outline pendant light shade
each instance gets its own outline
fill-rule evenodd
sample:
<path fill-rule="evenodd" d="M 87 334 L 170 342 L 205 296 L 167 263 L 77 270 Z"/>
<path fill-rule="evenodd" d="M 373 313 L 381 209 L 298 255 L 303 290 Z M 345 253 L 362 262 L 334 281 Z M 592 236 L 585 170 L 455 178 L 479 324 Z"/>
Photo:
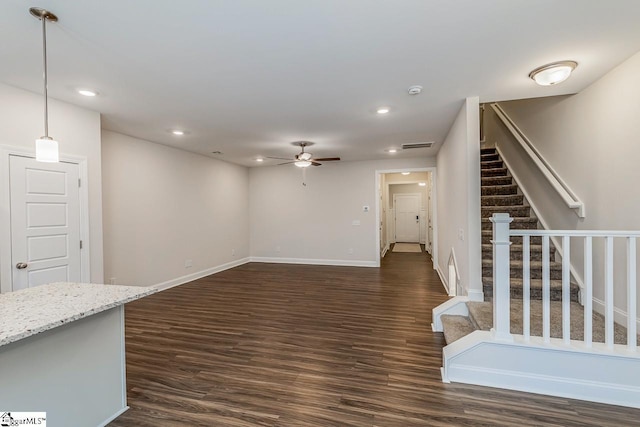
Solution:
<path fill-rule="evenodd" d="M 312 163 L 311 161 L 305 160 L 300 160 L 295 162 L 294 161 L 295 166 L 302 168 L 304 168 L 309 167 Z"/>
<path fill-rule="evenodd" d="M 54 22 L 58 21 L 57 16 L 45 9 L 33 7 L 29 9 L 30 14 L 42 22 L 43 55 L 44 81 L 44 136 L 36 140 L 36 160 L 43 162 L 59 162 L 59 157 L 58 142 L 48 135 L 48 81 L 47 58 L 46 31 L 46 25 L 47 21 Z"/>
<path fill-rule="evenodd" d="M 43 137 L 36 140 L 36 160 L 42 162 L 56 163 L 59 162 L 59 157 L 58 142 L 49 137 Z"/>

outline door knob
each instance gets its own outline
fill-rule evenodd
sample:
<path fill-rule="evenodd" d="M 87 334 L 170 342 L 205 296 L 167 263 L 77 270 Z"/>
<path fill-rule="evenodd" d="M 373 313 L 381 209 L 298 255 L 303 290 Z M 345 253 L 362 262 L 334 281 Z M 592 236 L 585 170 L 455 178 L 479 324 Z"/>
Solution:
<path fill-rule="evenodd" d="M 28 264 L 26 263 L 20 262 L 16 264 L 16 268 L 19 269 L 23 269 L 27 268 Z"/>

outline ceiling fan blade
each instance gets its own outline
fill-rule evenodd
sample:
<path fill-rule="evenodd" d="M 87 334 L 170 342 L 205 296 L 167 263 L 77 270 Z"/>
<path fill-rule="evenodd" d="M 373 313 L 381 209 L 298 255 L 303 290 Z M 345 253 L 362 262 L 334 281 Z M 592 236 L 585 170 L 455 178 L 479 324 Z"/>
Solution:
<path fill-rule="evenodd" d="M 311 161 L 311 164 L 314 166 L 321 166 L 321 163 L 315 162 L 316 161 Z"/>
<path fill-rule="evenodd" d="M 288 158 L 272 157 L 268 156 L 265 158 L 269 159 L 284 160 L 290 161 L 293 159 Z"/>
<path fill-rule="evenodd" d="M 311 160 L 313 161 L 337 161 L 342 160 L 338 157 L 334 157 L 332 158 L 317 158 Z"/>
<path fill-rule="evenodd" d="M 288 162 L 276 164 L 279 165 L 284 165 L 288 164 L 295 163 L 295 161 L 288 161 Z"/>

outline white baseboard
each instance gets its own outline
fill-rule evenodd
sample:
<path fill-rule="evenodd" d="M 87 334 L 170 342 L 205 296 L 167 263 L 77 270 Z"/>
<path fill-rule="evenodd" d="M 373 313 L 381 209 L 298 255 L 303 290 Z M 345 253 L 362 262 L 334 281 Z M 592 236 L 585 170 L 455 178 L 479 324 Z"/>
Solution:
<path fill-rule="evenodd" d="M 375 261 L 340 260 L 330 259 L 312 259 L 294 258 L 272 257 L 251 257 L 249 262 L 270 263 L 299 264 L 318 265 L 343 266 L 366 267 L 379 267 L 379 263 Z"/>
<path fill-rule="evenodd" d="M 382 252 L 381 257 L 382 259 L 385 256 L 388 251 L 390 247 L 390 246 L 388 243 L 384 248 Z"/>
<path fill-rule="evenodd" d="M 481 291 L 469 289 L 468 291 L 467 289 L 467 295 L 470 301 L 483 302 L 484 300 L 484 295 L 483 291 Z"/>
<path fill-rule="evenodd" d="M 244 258 L 213 267 L 167 281 L 153 285 L 156 288 L 161 291 L 180 285 L 226 270 L 245 264 L 250 262 L 250 257 Z"/>
<path fill-rule="evenodd" d="M 614 322 L 625 327 L 626 329 L 627 325 L 628 317 L 626 311 L 623 310 L 616 307 L 614 307 Z M 594 297 L 593 300 L 593 310 L 601 314 L 605 314 L 605 306 L 604 301 Z M 636 318 L 636 331 L 640 331 L 640 318 Z"/>
<path fill-rule="evenodd" d="M 98 427 L 105 427 L 129 409 L 129 406 L 126 406 L 108 418 L 97 426 Z"/>

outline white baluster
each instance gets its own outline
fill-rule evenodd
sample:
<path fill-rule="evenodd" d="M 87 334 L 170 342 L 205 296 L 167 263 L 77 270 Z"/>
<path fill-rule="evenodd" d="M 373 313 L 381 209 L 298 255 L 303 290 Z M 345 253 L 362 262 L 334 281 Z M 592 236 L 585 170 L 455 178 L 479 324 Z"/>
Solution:
<path fill-rule="evenodd" d="M 637 342 L 636 319 L 636 297 L 636 237 L 629 237 L 627 240 L 627 285 L 628 289 L 627 296 L 627 345 L 629 351 L 636 351 Z"/>
<path fill-rule="evenodd" d="M 593 275 L 592 258 L 592 236 L 586 236 L 584 244 L 584 279 L 585 293 L 583 301 L 584 303 L 584 341 L 586 347 L 592 347 L 592 318 L 593 288 L 593 284 L 592 279 Z"/>
<path fill-rule="evenodd" d="M 549 235 L 544 235 L 542 239 L 542 304 L 543 326 L 543 339 L 546 343 L 550 342 L 550 266 L 549 243 Z"/>
<path fill-rule="evenodd" d="M 523 238 L 523 334 L 526 341 L 530 340 L 530 236 L 526 234 Z"/>
<path fill-rule="evenodd" d="M 563 256 L 562 263 L 562 319 L 563 341 L 566 345 L 570 343 L 570 309 L 571 305 L 570 284 L 570 236 L 564 235 L 562 241 Z"/>
<path fill-rule="evenodd" d="M 608 348 L 612 349 L 614 344 L 614 320 L 613 316 L 614 312 L 614 299 L 613 276 L 613 236 L 606 236 L 605 239 L 605 314 L 605 342 Z"/>
<path fill-rule="evenodd" d="M 513 341 L 513 337 L 510 333 L 510 249 L 509 224 L 514 220 L 506 213 L 495 213 L 490 220 L 493 224 L 493 324 L 492 333 L 495 339 L 507 341 Z"/>

